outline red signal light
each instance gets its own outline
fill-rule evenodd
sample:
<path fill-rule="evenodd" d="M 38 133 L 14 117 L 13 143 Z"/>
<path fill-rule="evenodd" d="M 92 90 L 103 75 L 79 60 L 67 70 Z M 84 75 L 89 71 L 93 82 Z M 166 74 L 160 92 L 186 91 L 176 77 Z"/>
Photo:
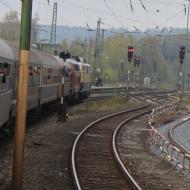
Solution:
<path fill-rule="evenodd" d="M 134 50 L 134 48 L 128 48 L 128 52 L 133 52 Z"/>
<path fill-rule="evenodd" d="M 128 46 L 128 60 L 130 63 L 133 57 L 134 47 L 132 46 Z"/>

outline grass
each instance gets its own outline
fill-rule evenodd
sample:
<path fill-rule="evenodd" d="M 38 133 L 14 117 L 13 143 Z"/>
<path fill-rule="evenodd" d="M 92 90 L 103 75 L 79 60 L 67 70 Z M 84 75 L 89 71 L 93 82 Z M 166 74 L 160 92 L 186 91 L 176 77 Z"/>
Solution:
<path fill-rule="evenodd" d="M 182 100 L 182 105 L 183 109 L 186 109 L 189 114 L 190 112 L 190 96 L 188 95 L 189 96 L 184 96 Z"/>
<path fill-rule="evenodd" d="M 103 112 L 115 110 L 120 109 L 125 107 L 126 109 L 126 105 L 127 106 L 131 107 L 130 106 L 134 105 L 134 102 L 128 99 L 130 98 L 126 97 L 114 96 L 115 97 L 111 97 L 104 100 L 95 101 L 87 102 L 77 106 L 73 107 L 71 111 L 72 114 L 78 114 L 90 112 L 94 113 L 97 112 Z"/>

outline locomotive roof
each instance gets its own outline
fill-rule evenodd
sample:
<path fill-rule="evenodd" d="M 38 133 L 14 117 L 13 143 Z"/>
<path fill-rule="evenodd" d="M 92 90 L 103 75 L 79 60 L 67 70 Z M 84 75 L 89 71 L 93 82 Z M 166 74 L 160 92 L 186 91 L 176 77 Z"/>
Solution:
<path fill-rule="evenodd" d="M 10 47 L 4 40 L 0 39 L 0 57 L 5 58 L 11 60 L 15 60 L 15 57 Z"/>
<path fill-rule="evenodd" d="M 65 63 L 76 64 L 76 65 L 80 63 L 78 62 L 74 59 L 70 58 L 72 59 L 66 59 Z"/>
<path fill-rule="evenodd" d="M 91 67 L 91 65 L 87 63 L 82 62 L 78 62 L 74 59 L 66 59 L 65 64 L 73 64 L 81 66 L 84 66 Z"/>

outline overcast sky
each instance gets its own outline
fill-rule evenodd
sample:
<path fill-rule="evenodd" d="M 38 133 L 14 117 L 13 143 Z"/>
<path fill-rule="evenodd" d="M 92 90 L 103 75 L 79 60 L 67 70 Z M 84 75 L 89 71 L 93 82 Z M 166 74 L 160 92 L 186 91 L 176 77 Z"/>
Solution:
<path fill-rule="evenodd" d="M 49 0 L 49 4 L 47 0 L 33 0 L 33 17 L 36 12 L 39 16 L 39 22 L 42 24 L 51 24 L 53 5 L 54 1 L 58 3 L 58 25 L 81 26 L 86 26 L 86 22 L 92 28 L 96 28 L 96 23 L 99 17 L 102 19 L 103 23 L 102 27 L 107 28 L 120 28 L 124 27 L 133 30 L 136 28 L 143 30 L 147 28 L 156 28 L 157 25 L 161 29 L 165 27 L 170 27 L 174 28 L 178 27 L 182 28 L 186 27 L 187 19 L 187 13 L 185 16 L 185 4 L 189 4 L 187 0 L 142 0 L 143 6 L 140 2 L 140 0 L 131 0 L 132 4 L 133 12 L 131 9 L 130 0 Z M 2 20 L 5 14 L 11 10 L 17 10 L 20 15 L 21 4 L 21 0 L 0 0 L 0 20 Z"/>

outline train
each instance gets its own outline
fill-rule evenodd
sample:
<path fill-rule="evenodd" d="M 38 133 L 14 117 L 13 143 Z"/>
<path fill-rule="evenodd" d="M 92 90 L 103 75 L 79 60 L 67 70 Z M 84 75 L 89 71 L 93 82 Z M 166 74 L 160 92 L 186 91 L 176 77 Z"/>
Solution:
<path fill-rule="evenodd" d="M 62 95 L 62 92 L 64 92 L 64 97 L 65 101 L 72 101 L 86 98 L 90 95 L 92 70 L 90 65 L 83 59 L 76 56 L 72 57 L 70 53 L 65 51 L 61 52 L 58 56 L 49 55 L 49 54 L 35 49 L 31 49 L 30 53 L 28 75 L 28 94 L 27 111 L 34 111 L 39 110 L 43 107 L 53 102 L 59 101 Z M 16 107 L 17 85 L 18 73 L 19 51 L 18 47 L 10 43 L 0 39 L 0 128 L 6 125 L 10 120 L 16 116 Z M 64 78 L 64 90 L 62 89 L 61 82 Z"/>

